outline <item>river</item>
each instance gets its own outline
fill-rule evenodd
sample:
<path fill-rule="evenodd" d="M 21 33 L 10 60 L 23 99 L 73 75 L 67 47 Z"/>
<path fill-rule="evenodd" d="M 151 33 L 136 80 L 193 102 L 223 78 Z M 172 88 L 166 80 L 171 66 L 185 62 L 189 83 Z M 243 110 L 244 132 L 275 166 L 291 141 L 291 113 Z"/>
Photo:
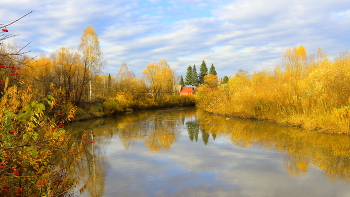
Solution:
<path fill-rule="evenodd" d="M 72 123 L 66 129 L 74 135 L 80 135 L 85 132 L 91 142 L 87 144 L 85 152 L 86 156 L 85 162 L 77 167 L 76 174 L 79 178 L 79 183 L 76 188 L 76 194 L 84 197 L 111 196 L 130 196 L 134 197 L 143 196 L 199 196 L 278 197 L 322 196 L 327 197 L 343 197 L 350 196 L 350 136 L 325 134 L 277 125 L 269 122 L 262 121 L 235 119 L 208 114 L 198 109 L 192 108 L 181 108 L 139 111 L 114 117 Z"/>

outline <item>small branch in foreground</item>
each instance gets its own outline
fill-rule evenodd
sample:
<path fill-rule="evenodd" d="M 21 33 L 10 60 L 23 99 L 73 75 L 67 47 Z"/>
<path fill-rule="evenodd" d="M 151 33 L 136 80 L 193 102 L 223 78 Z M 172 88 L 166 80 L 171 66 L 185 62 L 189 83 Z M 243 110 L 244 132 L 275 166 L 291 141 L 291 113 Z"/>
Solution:
<path fill-rule="evenodd" d="M 5 28 L 10 25 L 11 25 L 16 22 L 28 15 L 35 11 L 34 9 L 33 11 L 31 11 L 28 13 L 19 18 L 12 22 L 6 25 L 0 27 L 1 28 Z"/>

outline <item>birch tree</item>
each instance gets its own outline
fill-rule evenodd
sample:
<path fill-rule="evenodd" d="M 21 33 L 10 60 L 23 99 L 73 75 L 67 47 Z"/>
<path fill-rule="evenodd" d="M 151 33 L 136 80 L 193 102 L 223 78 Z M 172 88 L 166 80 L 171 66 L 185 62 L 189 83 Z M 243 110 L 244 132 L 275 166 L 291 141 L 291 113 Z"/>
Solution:
<path fill-rule="evenodd" d="M 102 52 L 100 48 L 99 40 L 94 28 L 90 25 L 88 25 L 83 34 L 81 38 L 81 42 L 79 46 L 79 50 L 81 54 L 81 59 L 83 67 L 84 65 L 84 70 L 82 78 L 83 83 L 82 85 L 90 83 L 89 84 L 89 100 L 93 99 L 92 98 L 92 91 L 91 84 L 92 76 L 98 74 L 101 70 L 105 64 L 105 60 L 103 58 Z M 87 91 L 86 89 L 84 92 L 81 92 L 79 97 L 81 98 L 85 95 L 82 94 Z"/>

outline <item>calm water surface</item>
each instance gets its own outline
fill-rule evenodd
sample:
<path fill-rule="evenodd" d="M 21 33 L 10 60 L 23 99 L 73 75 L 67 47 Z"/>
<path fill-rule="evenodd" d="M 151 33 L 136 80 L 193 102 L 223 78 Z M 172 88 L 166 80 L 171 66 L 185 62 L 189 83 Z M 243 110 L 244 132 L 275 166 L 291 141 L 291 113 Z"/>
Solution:
<path fill-rule="evenodd" d="M 135 112 L 110 118 L 74 123 L 66 129 L 75 134 L 87 133 L 95 135 L 92 143 L 88 144 L 85 151 L 87 162 L 79 167 L 77 174 L 80 178 L 76 193 L 84 197 L 107 196 L 204 196 L 224 196 L 255 197 L 322 196 L 329 197 L 334 196 L 343 197 L 350 196 L 350 138 L 346 136 L 324 134 L 279 126 L 268 122 L 234 119 L 230 119 L 205 113 L 195 108 L 170 109 Z"/>

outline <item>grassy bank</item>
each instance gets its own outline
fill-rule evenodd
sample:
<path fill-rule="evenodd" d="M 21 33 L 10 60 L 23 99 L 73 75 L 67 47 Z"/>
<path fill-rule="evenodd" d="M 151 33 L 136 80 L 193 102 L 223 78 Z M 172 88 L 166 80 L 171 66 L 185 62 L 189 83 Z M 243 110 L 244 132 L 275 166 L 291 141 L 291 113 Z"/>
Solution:
<path fill-rule="evenodd" d="M 159 108 L 178 107 L 195 105 L 195 98 L 192 96 L 180 96 L 177 94 L 172 94 L 165 96 L 160 99 L 156 100 L 151 96 L 147 96 L 141 99 L 133 99 L 131 95 L 120 94 L 114 98 L 106 99 L 100 99 L 93 102 L 85 103 L 82 104 L 76 108 L 74 121 L 104 117 L 115 115 L 119 113 L 127 112 L 135 110 L 154 109 Z M 67 111 L 68 110 L 62 110 Z"/>
<path fill-rule="evenodd" d="M 350 134 L 350 56 L 349 52 L 343 53 L 332 61 L 320 50 L 315 54 L 307 55 L 304 47 L 288 49 L 283 58 L 283 65 L 275 67 L 273 71 L 263 71 L 252 74 L 248 74 L 244 72 L 239 72 L 229 80 L 228 84 L 223 84 L 214 89 L 209 92 L 204 84 L 197 89 L 197 98 L 196 105 L 201 108 L 209 112 L 226 116 L 234 116 L 246 118 L 269 120 L 277 123 L 330 133 L 341 133 Z"/>

